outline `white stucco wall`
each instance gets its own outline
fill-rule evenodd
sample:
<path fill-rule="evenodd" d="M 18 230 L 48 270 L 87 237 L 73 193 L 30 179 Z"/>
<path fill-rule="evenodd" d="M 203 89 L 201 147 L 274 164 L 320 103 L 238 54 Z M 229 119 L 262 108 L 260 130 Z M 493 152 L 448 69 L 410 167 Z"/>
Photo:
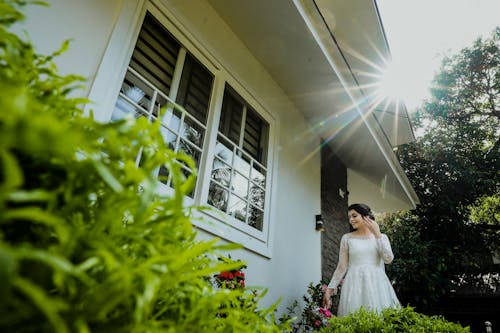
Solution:
<path fill-rule="evenodd" d="M 268 287 L 270 292 L 266 300 L 269 304 L 283 296 L 282 309 L 289 305 L 293 299 L 300 299 L 305 292 L 309 282 L 319 282 L 321 271 L 320 233 L 315 230 L 315 214 L 320 214 L 320 160 L 318 151 L 319 139 L 308 130 L 307 124 L 302 116 L 261 65 L 208 4 L 201 1 L 172 0 L 166 2 L 186 26 L 232 75 L 236 77 L 265 108 L 277 118 L 279 130 L 278 167 L 274 174 L 276 180 L 272 198 L 274 218 L 271 222 L 274 229 L 272 243 L 273 249 L 270 260 L 249 251 L 238 251 L 232 258 L 241 258 L 248 262 L 247 274 L 248 284 Z"/>
<path fill-rule="evenodd" d="M 55 60 L 61 74 L 77 74 L 83 76 L 87 81 L 87 89 L 79 92 L 83 96 L 87 95 L 96 73 L 120 10 L 122 0 L 45 0 L 50 4 L 48 7 L 35 5 L 27 6 L 25 11 L 26 19 L 24 23 L 16 26 L 16 30 L 22 33 L 26 32 L 33 43 L 37 52 L 44 54 L 49 54 L 59 49 L 64 40 L 71 40 L 70 49 Z"/>
<path fill-rule="evenodd" d="M 248 91 L 277 120 L 278 138 L 273 176 L 271 225 L 272 231 L 270 259 L 246 249 L 232 253 L 232 258 L 247 260 L 248 266 L 246 271 L 248 284 L 270 288 L 265 305 L 273 304 L 279 297 L 283 298 L 280 308 L 284 310 L 295 299 L 301 299 L 309 282 L 318 282 L 321 274 L 321 234 L 315 230 L 314 215 L 320 213 L 320 174 L 319 139 L 311 133 L 305 120 L 283 92 L 245 46 L 221 19 L 208 3 L 201 1 L 172 0 L 164 2 L 166 8 L 178 17 L 187 33 L 195 38 L 202 50 L 210 52 Z M 110 40 L 118 36 L 124 40 L 131 37 L 130 32 L 117 32 L 117 23 L 122 7 L 136 8 L 139 0 L 51 0 L 52 7 L 32 7 L 27 12 L 28 20 L 18 29 L 26 29 L 39 52 L 49 52 L 58 48 L 63 39 L 73 38 L 71 49 L 56 61 L 62 73 L 76 73 L 88 78 L 89 90 L 83 91 L 83 95 L 88 94 L 96 76 L 103 72 L 101 65 Z M 200 238 L 213 237 L 201 230 Z M 130 26 L 138 23 L 130 21 Z M 105 95 L 94 94 L 90 97 Z M 135 15 L 129 15 L 131 21 Z M 98 105 L 101 100 L 94 100 Z"/>
<path fill-rule="evenodd" d="M 410 209 L 412 208 L 404 198 L 399 198 L 386 192 L 383 183 L 383 179 L 378 185 L 369 180 L 359 173 L 349 168 L 347 170 L 347 182 L 349 194 L 349 204 L 358 203 L 364 203 L 370 206 L 375 213 L 393 212 Z"/>

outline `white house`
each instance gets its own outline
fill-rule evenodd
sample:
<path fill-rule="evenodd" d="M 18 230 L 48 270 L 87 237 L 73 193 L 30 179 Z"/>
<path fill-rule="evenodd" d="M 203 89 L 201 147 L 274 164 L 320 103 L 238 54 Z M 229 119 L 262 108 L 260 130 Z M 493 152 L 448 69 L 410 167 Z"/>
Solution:
<path fill-rule="evenodd" d="M 232 258 L 247 260 L 247 284 L 268 287 L 267 303 L 282 297 L 282 307 L 304 294 L 307 285 L 331 274 L 336 258 L 338 240 L 347 227 L 347 203 L 365 202 L 378 212 L 415 208 L 418 199 L 394 154 L 393 148 L 414 138 L 406 110 L 402 104 L 384 101 L 376 93 L 377 80 L 390 54 L 375 0 L 50 0 L 51 7 L 30 6 L 24 26 L 39 53 L 56 51 L 63 40 L 72 38 L 71 49 L 56 61 L 62 73 L 76 73 L 88 78 L 88 90 L 83 92 L 94 102 L 90 107 L 99 121 L 107 122 L 127 115 L 148 117 L 153 121 L 162 121 L 165 141 L 174 149 L 182 149 L 192 155 L 200 170 L 195 192 L 185 200 L 191 204 L 212 206 L 213 210 L 196 222 L 200 238 L 218 236 L 225 241 L 242 243 L 244 248 L 233 253 Z M 182 111 L 170 109 L 163 118 L 157 120 L 158 108 L 168 105 L 168 99 L 185 107 Z M 315 229 L 315 216 L 321 214 L 327 231 L 321 233 Z M 160 190 L 169 193 L 169 184 L 162 184 Z"/>

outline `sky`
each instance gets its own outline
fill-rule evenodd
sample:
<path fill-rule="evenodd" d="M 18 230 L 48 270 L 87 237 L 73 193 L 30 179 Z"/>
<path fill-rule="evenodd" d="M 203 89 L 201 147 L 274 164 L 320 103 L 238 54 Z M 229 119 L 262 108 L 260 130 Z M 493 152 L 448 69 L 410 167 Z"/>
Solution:
<path fill-rule="evenodd" d="M 392 55 L 393 69 L 398 82 L 392 85 L 393 89 L 398 89 L 394 93 L 403 98 L 409 111 L 412 112 L 425 98 L 429 97 L 429 89 L 434 73 L 438 71 L 443 56 L 453 54 L 470 45 L 480 36 L 489 36 L 496 26 L 500 26 L 500 0 L 377 0 L 377 3 Z"/>

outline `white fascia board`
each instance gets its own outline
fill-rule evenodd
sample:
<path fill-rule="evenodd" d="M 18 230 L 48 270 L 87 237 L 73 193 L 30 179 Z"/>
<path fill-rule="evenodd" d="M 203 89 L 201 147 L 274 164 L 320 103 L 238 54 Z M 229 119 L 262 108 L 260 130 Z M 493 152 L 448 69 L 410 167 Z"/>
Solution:
<path fill-rule="evenodd" d="M 352 102 L 352 108 L 356 110 L 360 116 L 380 150 L 388 164 L 410 201 L 414 207 L 420 202 L 404 171 L 397 160 L 391 145 L 380 126 L 372 114 L 368 112 L 369 107 L 366 103 L 365 98 L 361 93 L 344 58 L 328 28 L 324 23 L 316 8 L 311 0 L 293 0 L 294 4 L 310 31 L 338 78 L 344 89 L 345 93 Z M 350 75 L 342 74 L 349 73 Z"/>

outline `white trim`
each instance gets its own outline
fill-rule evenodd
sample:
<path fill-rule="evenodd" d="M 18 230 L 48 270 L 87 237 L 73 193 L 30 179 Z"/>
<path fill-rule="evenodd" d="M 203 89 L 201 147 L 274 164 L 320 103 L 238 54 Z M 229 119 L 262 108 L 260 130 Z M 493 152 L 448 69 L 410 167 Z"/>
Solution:
<path fill-rule="evenodd" d="M 352 102 L 353 107 L 359 114 L 376 143 L 393 173 L 395 175 L 408 198 L 414 207 L 419 201 L 417 196 L 403 170 L 397 161 L 387 137 L 378 134 L 375 129 L 380 127 L 376 121 L 373 114 L 365 112 L 361 109 L 369 110 L 365 100 L 360 94 L 359 89 L 350 89 L 357 85 L 349 75 L 345 75 L 345 73 L 350 73 L 342 56 L 340 51 L 331 38 L 324 38 L 330 34 L 324 30 L 328 27 L 325 27 L 320 20 L 316 20 L 313 16 L 316 10 L 308 6 L 305 0 L 293 0 L 294 4 L 326 58 L 344 88 L 346 94 Z"/>
<path fill-rule="evenodd" d="M 145 13 L 145 2 L 148 0 L 124 0 L 116 23 L 107 47 L 97 72 L 98 73 L 94 81 L 89 94 L 89 99 L 99 104 L 90 104 L 85 107 L 85 113 L 88 114 L 92 111 L 96 120 L 102 122 L 109 121 L 114 108 L 113 108 L 126 72 L 141 26 Z"/>
<path fill-rule="evenodd" d="M 182 46 L 207 68 L 214 78 L 203 146 L 200 158 L 199 178 L 194 198 L 185 197 L 187 205 L 206 205 L 210 180 L 210 173 L 212 166 L 225 84 L 229 84 L 269 125 L 268 146 L 266 147 L 267 159 L 265 167 L 266 171 L 266 181 L 264 211 L 262 231 L 258 230 L 231 216 L 217 212 L 215 208 L 197 216 L 203 218 L 205 222 L 196 220 L 192 223 L 201 229 L 232 242 L 240 243 L 247 249 L 269 258 L 272 252 L 272 231 L 274 227 L 270 217 L 275 214 L 271 204 L 271 195 L 275 194 L 276 176 L 278 155 L 273 148 L 278 144 L 277 135 L 273 132 L 277 129 L 275 117 L 266 109 L 241 82 L 244 82 L 228 72 L 209 51 L 207 47 L 192 34 L 188 28 L 177 19 L 173 13 L 158 0 L 124 0 L 121 11 L 89 95 L 90 99 L 100 102 L 95 109 L 96 119 L 104 122 L 110 119 L 124 78 L 145 16 L 148 11 L 177 39 Z M 168 186 L 160 183 L 159 192 L 163 194 L 169 194 L 173 192 Z M 171 86 L 170 97 L 175 97 L 176 88 Z"/>
<path fill-rule="evenodd" d="M 202 191 L 198 191 L 197 195 L 198 201 L 196 202 L 207 202 L 210 182 L 211 167 L 213 164 L 215 154 L 214 153 L 216 145 L 217 135 L 222 106 L 224 88 L 225 86 L 225 82 L 220 75 L 216 75 L 214 80 L 210 104 L 210 110 L 207 121 L 206 139 L 204 143 L 203 152 L 199 163 L 207 166 L 199 172 L 199 179 L 201 179 L 201 187 Z"/>
<path fill-rule="evenodd" d="M 199 61 L 212 73 L 216 73 L 220 70 L 220 66 L 215 57 L 205 50 L 206 49 L 198 45 L 202 45 L 193 34 L 191 34 L 187 28 L 176 18 L 174 13 L 167 8 L 160 0 L 146 0 L 147 4 L 146 10 L 150 12 L 174 37 L 177 41 Z"/>

